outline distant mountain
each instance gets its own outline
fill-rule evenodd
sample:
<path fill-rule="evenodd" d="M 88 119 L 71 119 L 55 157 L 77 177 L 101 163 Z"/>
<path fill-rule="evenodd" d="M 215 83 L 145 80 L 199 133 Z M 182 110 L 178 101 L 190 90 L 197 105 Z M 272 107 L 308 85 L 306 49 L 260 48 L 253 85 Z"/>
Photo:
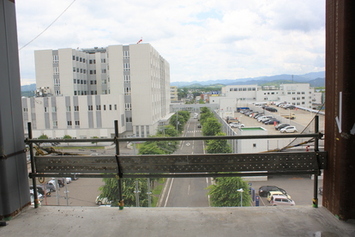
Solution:
<path fill-rule="evenodd" d="M 301 75 L 292 75 L 286 74 L 271 76 L 267 76 L 252 78 L 230 79 L 211 80 L 207 81 L 203 81 L 181 82 L 172 82 L 170 86 L 175 86 L 179 87 L 188 86 L 196 84 L 207 86 L 208 85 L 222 84 L 225 85 L 248 85 L 255 84 L 259 85 L 274 81 L 285 81 L 285 83 L 310 83 L 312 87 L 325 87 L 325 71 L 321 72 L 313 72 Z"/>
<path fill-rule="evenodd" d="M 22 92 L 25 91 L 35 91 L 36 89 L 36 84 L 31 84 L 29 85 L 25 85 L 21 86 L 21 90 Z"/>

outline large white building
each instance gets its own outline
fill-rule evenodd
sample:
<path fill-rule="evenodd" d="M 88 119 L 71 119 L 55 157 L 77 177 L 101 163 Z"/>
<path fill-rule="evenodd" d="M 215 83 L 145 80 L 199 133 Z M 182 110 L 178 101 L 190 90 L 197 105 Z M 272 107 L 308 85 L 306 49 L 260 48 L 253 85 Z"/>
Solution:
<path fill-rule="evenodd" d="M 283 102 L 294 105 L 300 107 L 312 109 L 313 102 L 315 101 L 315 93 L 314 88 L 310 87 L 309 83 L 296 83 L 292 84 L 282 84 L 278 87 L 272 86 L 263 87 L 256 85 L 232 85 L 226 86 L 222 88 L 222 92 L 220 96 L 216 96 L 210 97 L 210 103 L 215 104 L 219 104 L 221 110 L 228 111 L 232 112 L 236 110 L 236 107 L 245 106 L 249 104 L 260 103 Z"/>
<path fill-rule="evenodd" d="M 34 138 L 44 134 L 52 138 L 60 138 L 66 135 L 78 138 L 103 137 L 112 137 L 114 133 L 114 120 L 118 120 L 120 134 L 127 136 L 145 137 L 155 134 L 161 121 L 169 115 L 170 93 L 170 72 L 169 63 L 149 44 L 135 44 L 131 45 L 115 45 L 102 48 L 83 49 L 79 50 L 73 49 L 41 50 L 35 51 L 37 97 L 22 99 L 23 112 L 25 126 L 27 130 L 27 123 L 31 121 Z"/>

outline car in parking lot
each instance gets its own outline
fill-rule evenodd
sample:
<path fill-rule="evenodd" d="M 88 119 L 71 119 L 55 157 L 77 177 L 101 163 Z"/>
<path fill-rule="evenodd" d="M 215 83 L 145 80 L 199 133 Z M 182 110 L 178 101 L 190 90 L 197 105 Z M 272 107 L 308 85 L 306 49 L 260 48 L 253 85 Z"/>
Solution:
<path fill-rule="evenodd" d="M 108 198 L 104 197 L 97 196 L 95 202 L 97 205 L 111 205 L 112 201 L 109 201 Z"/>
<path fill-rule="evenodd" d="M 255 120 L 256 119 L 260 117 L 266 115 L 263 113 L 258 113 L 254 115 Z"/>
<path fill-rule="evenodd" d="M 290 126 L 290 124 L 282 123 L 279 124 L 275 126 L 275 130 L 279 130 L 285 127 Z"/>
<path fill-rule="evenodd" d="M 271 197 L 270 204 L 273 206 L 295 206 L 295 202 L 291 199 L 284 195 L 274 195 Z"/>
<path fill-rule="evenodd" d="M 280 130 L 281 133 L 292 133 L 297 132 L 297 130 L 295 126 L 288 126 L 286 127 L 285 127 L 281 129 Z"/>
<path fill-rule="evenodd" d="M 51 195 L 51 190 L 49 188 L 45 187 L 44 187 L 41 185 L 37 185 L 37 192 L 42 195 L 45 196 L 50 197 Z M 30 189 L 31 191 L 29 192 L 33 192 L 33 185 L 30 185 Z M 46 186 L 45 184 L 44 186 Z"/>
<path fill-rule="evenodd" d="M 288 194 L 285 189 L 281 188 L 277 186 L 272 186 L 266 185 L 268 186 L 261 186 L 259 189 L 259 196 L 263 197 L 267 197 L 268 193 L 271 191 L 278 191 L 285 195 L 289 195 Z"/>
<path fill-rule="evenodd" d="M 230 125 L 229 123 L 230 127 L 235 128 L 240 128 L 246 126 L 244 124 L 240 123 L 230 123 Z"/>
<path fill-rule="evenodd" d="M 261 186 L 259 189 L 259 196 L 264 197 L 266 197 L 270 191 L 279 191 L 280 189 L 276 186 Z"/>
<path fill-rule="evenodd" d="M 268 106 L 264 107 L 264 109 L 270 112 L 277 112 L 278 110 L 277 109 L 272 107 L 266 107 Z"/>
<path fill-rule="evenodd" d="M 268 120 L 267 120 L 263 122 L 265 125 L 271 125 L 278 124 L 281 122 L 275 118 L 273 118 Z"/>
<path fill-rule="evenodd" d="M 270 115 L 263 115 L 265 116 L 258 117 L 257 120 L 258 122 L 262 122 L 270 119 L 274 117 Z"/>
<path fill-rule="evenodd" d="M 286 193 L 285 193 L 281 191 L 269 191 L 269 193 L 267 195 L 267 201 L 268 201 L 270 202 L 273 196 L 276 195 L 283 195 L 290 199 L 291 199 L 291 196 Z"/>

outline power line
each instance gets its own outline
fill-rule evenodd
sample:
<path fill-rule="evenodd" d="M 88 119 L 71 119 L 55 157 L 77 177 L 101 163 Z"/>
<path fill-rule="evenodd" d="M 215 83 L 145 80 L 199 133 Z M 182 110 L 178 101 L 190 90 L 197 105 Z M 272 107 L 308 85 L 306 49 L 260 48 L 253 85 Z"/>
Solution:
<path fill-rule="evenodd" d="M 19 50 L 21 50 L 27 46 L 35 40 L 51 27 L 63 14 L 67 11 L 76 0 L 73 0 L 64 10 L 56 19 L 55 17 L 55 20 L 51 23 L 41 32 L 35 37 L 27 43 L 20 48 Z"/>

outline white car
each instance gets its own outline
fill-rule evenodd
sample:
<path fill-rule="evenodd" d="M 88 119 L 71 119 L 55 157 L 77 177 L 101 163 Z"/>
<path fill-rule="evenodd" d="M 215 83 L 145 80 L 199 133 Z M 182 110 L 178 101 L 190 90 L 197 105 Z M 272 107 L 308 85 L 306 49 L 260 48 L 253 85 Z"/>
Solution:
<path fill-rule="evenodd" d="M 107 199 L 109 198 L 103 197 L 105 198 L 100 198 L 100 196 L 97 196 L 96 200 L 95 201 L 96 204 L 99 205 L 110 205 L 112 202 Z"/>
<path fill-rule="evenodd" d="M 295 126 L 288 126 L 283 128 L 279 131 L 282 133 L 292 133 L 297 132 L 297 130 Z"/>
<path fill-rule="evenodd" d="M 288 198 L 287 196 L 283 195 L 274 195 L 271 197 L 270 204 L 273 206 L 295 206 L 295 202 L 293 200 Z"/>
<path fill-rule="evenodd" d="M 235 128 L 240 128 L 246 126 L 244 124 L 240 123 L 230 123 L 230 125 L 229 123 L 230 127 Z"/>
<path fill-rule="evenodd" d="M 257 119 L 258 122 L 262 122 L 267 120 L 273 118 L 273 116 L 267 115 L 259 117 Z"/>
<path fill-rule="evenodd" d="M 285 196 L 289 199 L 291 199 L 291 196 L 280 191 L 269 191 L 268 195 L 267 196 L 267 201 L 270 202 L 271 202 L 271 200 L 273 196 L 273 195 L 277 195 L 277 196 L 281 195 Z"/>

